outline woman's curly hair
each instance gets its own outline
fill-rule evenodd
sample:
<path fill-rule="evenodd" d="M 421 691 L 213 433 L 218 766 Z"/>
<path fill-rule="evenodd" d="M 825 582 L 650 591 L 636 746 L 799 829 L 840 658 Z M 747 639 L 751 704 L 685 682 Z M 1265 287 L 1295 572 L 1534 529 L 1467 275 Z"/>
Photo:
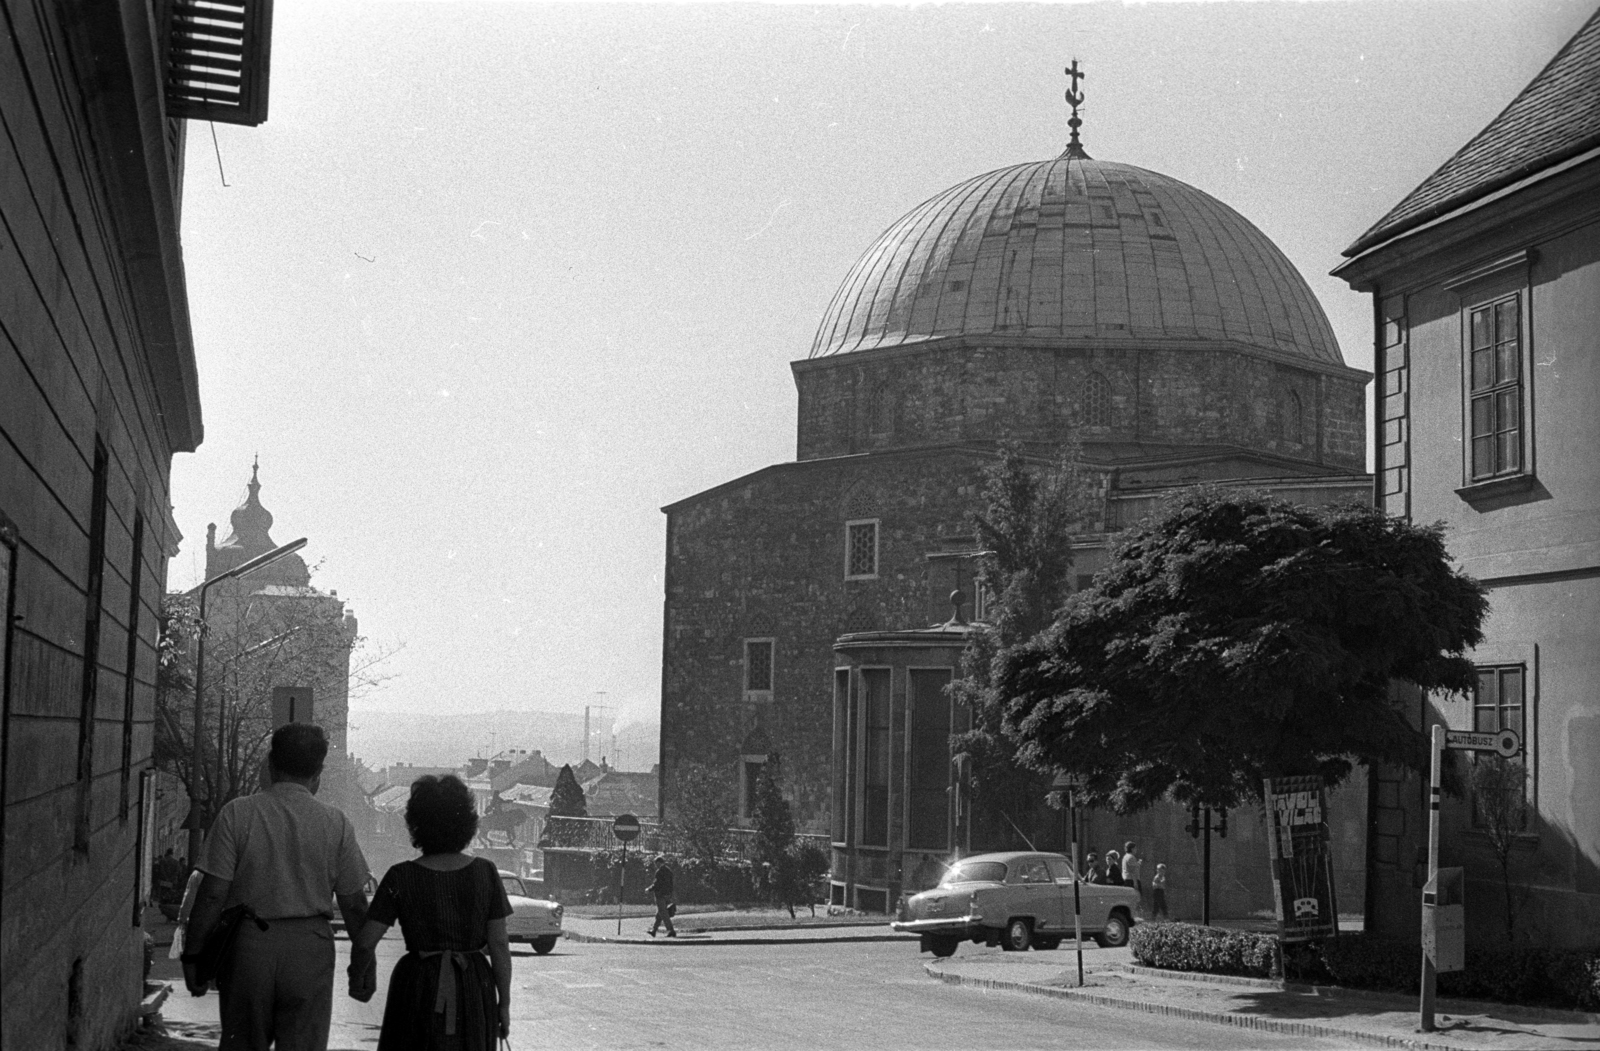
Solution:
<path fill-rule="evenodd" d="M 405 813 L 405 819 L 413 845 L 426 854 L 452 853 L 461 851 L 471 842 L 478 829 L 478 817 L 472 795 L 463 782 L 453 775 L 426 775 L 413 782 Z"/>

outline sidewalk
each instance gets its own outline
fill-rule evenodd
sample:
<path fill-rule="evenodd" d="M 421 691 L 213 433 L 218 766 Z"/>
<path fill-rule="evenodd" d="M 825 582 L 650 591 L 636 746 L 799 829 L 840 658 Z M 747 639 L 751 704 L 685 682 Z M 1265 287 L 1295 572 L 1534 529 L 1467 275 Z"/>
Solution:
<path fill-rule="evenodd" d="M 674 920 L 677 938 L 666 938 L 663 930 L 653 939 L 647 933 L 655 912 L 652 907 L 624 906 L 620 937 L 615 913 L 574 915 L 569 911 L 563 919 L 564 937 L 577 942 L 601 942 L 625 944 L 696 945 L 743 945 L 880 941 L 917 941 L 916 936 L 899 934 L 888 927 L 888 918 L 881 916 L 812 916 L 801 910 L 792 920 L 786 910 L 736 910 L 681 913 Z"/>
<path fill-rule="evenodd" d="M 1098 1005 L 1297 1036 L 1345 1039 L 1368 1046 L 1465 1051 L 1537 1051 L 1558 1047 L 1581 1051 L 1600 1051 L 1600 1016 L 1475 1002 L 1440 1000 L 1437 1011 L 1437 1032 L 1417 1032 L 1418 1003 L 1414 997 L 1312 986 L 1282 986 L 1274 981 L 1162 972 L 1133 965 L 1130 950 L 1085 950 L 1085 986 L 1078 989 L 1074 953 L 1068 948 L 1047 952 L 1009 953 L 964 947 L 955 957 L 925 963 L 929 975 L 950 984 L 1019 991 L 1085 1001 Z"/>

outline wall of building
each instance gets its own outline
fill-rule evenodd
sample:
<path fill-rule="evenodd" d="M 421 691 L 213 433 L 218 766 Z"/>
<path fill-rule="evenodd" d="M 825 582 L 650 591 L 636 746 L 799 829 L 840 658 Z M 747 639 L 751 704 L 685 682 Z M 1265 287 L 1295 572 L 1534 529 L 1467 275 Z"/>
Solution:
<path fill-rule="evenodd" d="M 930 622 L 926 556 L 944 546 L 941 538 L 963 535 L 987 455 L 947 450 L 772 468 L 669 507 L 662 715 L 663 794 L 670 813 L 673 779 L 680 764 L 695 759 L 726 771 L 732 785 L 746 741 L 764 740 L 784 757 L 784 775 L 803 831 L 827 831 L 831 749 L 833 641 L 845 631 L 924 626 Z M 865 518 L 880 519 L 878 579 L 845 580 L 845 522 Z M 746 703 L 743 688 L 743 639 L 775 638 L 774 689 L 771 702 Z"/>
<path fill-rule="evenodd" d="M 799 393 L 798 458 L 802 460 L 936 443 L 1010 438 L 1058 444 L 1075 431 L 1083 441 L 1232 444 L 1298 461 L 1344 470 L 1363 471 L 1365 450 L 1364 374 L 1253 354 L 1245 348 L 1205 343 L 1135 348 L 1086 345 L 1067 347 L 969 345 L 953 339 L 934 347 L 914 346 L 807 360 L 793 366 Z M 1091 376 L 1104 384 L 1103 416 L 1088 402 Z M 1299 422 L 1288 419 L 1291 391 L 1299 400 Z"/>
<path fill-rule="evenodd" d="M 1600 767 L 1600 457 L 1600 367 L 1594 339 L 1600 328 L 1600 219 L 1592 202 L 1600 172 L 1580 173 L 1568 198 L 1547 196 L 1530 212 L 1515 198 L 1437 233 L 1379 281 L 1386 303 L 1404 295 L 1405 339 L 1391 355 L 1408 373 L 1400 383 L 1407 440 L 1384 447 L 1399 493 L 1388 501 L 1392 512 L 1408 506 L 1413 522 L 1444 521 L 1450 550 L 1462 569 L 1489 585 L 1491 609 L 1484 643 L 1468 656 L 1478 665 L 1521 665 L 1525 668 L 1532 822 L 1511 857 L 1518 941 L 1593 946 L 1600 938 Z M 1524 292 L 1526 454 L 1534 468 L 1522 487 L 1484 494 L 1464 489 L 1463 309 L 1485 297 L 1519 289 Z M 1426 842 L 1425 791 L 1419 778 L 1388 771 L 1374 783 L 1373 927 L 1399 935 L 1416 931 Z M 1499 866 L 1464 802 L 1447 797 L 1441 824 L 1441 863 L 1466 867 L 1469 939 L 1504 940 L 1505 905 Z M 1469 729 L 1474 715 L 1468 698 L 1407 698 L 1428 721 Z M 1508 258 L 1516 261 L 1475 282 L 1458 283 L 1477 268 Z"/>
<path fill-rule="evenodd" d="M 35 1049 L 108 1047 L 132 1024 L 142 992 L 143 935 L 137 906 L 140 772 L 150 765 L 158 620 L 168 556 L 180 539 L 168 514 L 170 454 L 198 443 L 198 400 L 182 394 L 192 374 L 181 266 L 174 270 L 180 129 L 164 121 L 140 122 L 127 67 L 159 84 L 147 25 L 124 37 L 123 4 L 78 12 L 68 27 L 53 6 L 6 2 L 0 8 L 7 55 L 0 67 L 0 378 L 0 513 L 15 523 L 15 604 L 1 629 L 9 631 L 4 719 L 3 892 L 0 896 L 0 1046 Z M 119 139 L 144 135 L 151 151 L 125 150 Z M 163 287 L 159 297 L 143 294 L 152 279 Z"/>

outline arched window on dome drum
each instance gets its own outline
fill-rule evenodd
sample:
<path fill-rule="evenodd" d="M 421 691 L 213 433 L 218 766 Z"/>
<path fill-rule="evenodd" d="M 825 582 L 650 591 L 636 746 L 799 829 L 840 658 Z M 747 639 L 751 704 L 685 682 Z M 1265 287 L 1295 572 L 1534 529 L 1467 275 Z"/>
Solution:
<path fill-rule="evenodd" d="M 1300 443 L 1304 441 L 1304 420 L 1301 399 L 1295 390 L 1291 389 L 1287 391 L 1284 403 L 1283 414 L 1284 418 L 1283 423 L 1284 435 L 1290 442 Z"/>
<path fill-rule="evenodd" d="M 890 393 L 887 388 L 887 384 L 878 384 L 870 393 L 868 401 L 868 423 L 869 433 L 882 434 L 890 432 L 892 428 L 893 414 Z"/>
<path fill-rule="evenodd" d="M 1112 405 L 1110 384 L 1100 373 L 1093 373 L 1087 378 L 1082 393 L 1082 418 L 1085 426 L 1108 427 L 1112 422 Z"/>

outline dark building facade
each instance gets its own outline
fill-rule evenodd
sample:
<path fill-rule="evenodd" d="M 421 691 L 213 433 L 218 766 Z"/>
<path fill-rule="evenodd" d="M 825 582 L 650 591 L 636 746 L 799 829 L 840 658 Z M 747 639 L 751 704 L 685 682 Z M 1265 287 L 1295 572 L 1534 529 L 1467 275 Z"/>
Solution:
<path fill-rule="evenodd" d="M 835 871 L 863 874 L 835 892 L 849 903 L 882 908 L 956 843 L 909 845 L 908 830 L 946 826 L 949 795 L 940 789 L 937 817 L 911 813 L 934 804 L 932 764 L 908 743 L 934 740 L 915 713 L 931 711 L 926 676 L 893 663 L 882 683 L 840 636 L 917 630 L 949 621 L 952 589 L 972 596 L 970 519 L 999 443 L 1012 440 L 1042 464 L 1076 441 L 1099 499 L 1079 538 L 1075 571 L 1083 582 L 1103 564 L 1106 537 L 1152 510 L 1164 493 L 1195 482 L 1247 483 L 1310 502 L 1366 499 L 1363 390 L 1368 375 L 1345 365 L 1323 313 L 1297 271 L 1258 229 L 1219 201 L 1164 175 L 1069 150 L 1058 158 L 1006 168 L 966 181 L 914 209 L 880 236 L 851 271 L 827 310 L 808 358 L 792 365 L 799 401 L 796 458 L 668 505 L 662 698 L 662 801 L 671 816 L 674 779 L 688 765 L 703 765 L 737 787 L 743 814 L 756 770 L 775 753 L 804 830 L 835 833 Z M 1104 818 L 1105 833 L 1177 831 L 1183 820 L 1147 815 L 1130 823 Z M 944 645 L 935 663 L 952 672 L 960 647 Z M 882 687 L 883 704 L 848 702 Z M 1254 863 L 1266 894 L 1264 847 Z"/>
<path fill-rule="evenodd" d="M 200 73 L 193 65 L 192 3 L 0 0 L 0 423 L 0 888 L 0 1047 L 46 1051 L 116 1047 L 136 1022 L 145 996 L 143 913 L 156 846 L 173 835 L 175 799 L 159 792 L 151 765 L 159 620 L 168 562 L 181 540 L 169 510 L 171 457 L 200 445 L 202 422 L 179 228 L 186 116 L 252 124 L 265 118 L 269 4 L 248 0 L 234 9 L 213 8 L 212 25 L 230 38 L 199 44 L 208 53 L 232 52 L 231 72 Z"/>
<path fill-rule="evenodd" d="M 1376 368 L 1381 378 L 1376 500 L 1391 515 L 1447 524 L 1449 549 L 1461 568 L 1489 586 L 1491 607 L 1484 643 L 1469 655 L 1480 671 L 1472 696 L 1405 698 L 1419 725 L 1520 733 L 1526 815 L 1509 855 L 1513 936 L 1517 942 L 1586 948 L 1600 940 L 1600 420 L 1600 21 L 1594 16 L 1500 115 L 1352 245 L 1335 274 L 1374 296 Z M 1427 857 L 1428 787 L 1421 778 L 1385 770 L 1371 782 L 1369 928 L 1399 935 L 1418 931 Z M 1471 792 L 1442 806 L 1440 864 L 1466 868 L 1466 928 L 1470 940 L 1504 941 L 1508 898 L 1483 811 Z M 1499 758 L 1483 756 L 1459 764 L 1462 773 Z"/>

